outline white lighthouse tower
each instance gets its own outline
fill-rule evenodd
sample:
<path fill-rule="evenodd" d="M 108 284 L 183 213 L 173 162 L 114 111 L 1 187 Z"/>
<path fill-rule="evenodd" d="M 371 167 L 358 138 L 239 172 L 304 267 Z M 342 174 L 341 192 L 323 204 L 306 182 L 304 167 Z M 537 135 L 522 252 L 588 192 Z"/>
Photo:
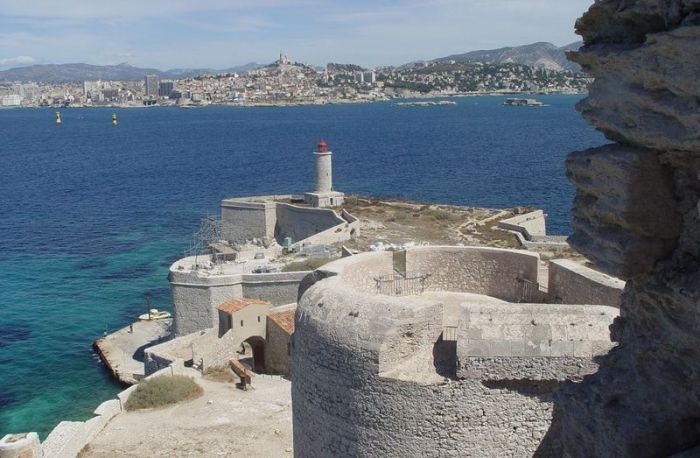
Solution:
<path fill-rule="evenodd" d="M 332 153 L 328 148 L 327 143 L 322 139 L 314 152 L 316 165 L 316 171 L 315 188 L 313 192 L 305 193 L 305 199 L 306 203 L 315 207 L 334 207 L 342 205 L 344 198 L 344 193 L 333 191 L 332 182 Z"/>

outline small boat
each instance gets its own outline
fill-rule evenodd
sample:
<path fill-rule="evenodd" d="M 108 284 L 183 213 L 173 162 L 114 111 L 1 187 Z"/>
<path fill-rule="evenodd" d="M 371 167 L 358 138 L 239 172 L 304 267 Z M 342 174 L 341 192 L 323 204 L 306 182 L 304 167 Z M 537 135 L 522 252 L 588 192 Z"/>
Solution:
<path fill-rule="evenodd" d="M 148 321 L 164 319 L 171 318 L 171 313 L 164 311 L 160 311 L 157 309 L 151 308 L 148 313 L 140 315 L 139 318 L 141 320 Z"/>
<path fill-rule="evenodd" d="M 503 105 L 510 106 L 541 106 L 545 105 L 542 102 L 534 99 L 507 98 Z"/>
<path fill-rule="evenodd" d="M 58 124 L 62 124 L 61 115 L 59 111 L 56 111 L 55 114 L 55 123 Z"/>
<path fill-rule="evenodd" d="M 116 113 L 113 113 L 112 116 L 112 124 L 116 126 L 117 124 L 117 118 Z"/>

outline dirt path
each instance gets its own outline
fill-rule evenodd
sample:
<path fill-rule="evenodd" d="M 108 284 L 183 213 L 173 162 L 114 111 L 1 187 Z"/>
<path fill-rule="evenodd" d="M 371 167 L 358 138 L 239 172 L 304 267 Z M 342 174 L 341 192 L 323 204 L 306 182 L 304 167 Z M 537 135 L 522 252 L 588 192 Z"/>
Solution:
<path fill-rule="evenodd" d="M 168 408 L 124 413 L 114 418 L 107 426 L 84 450 L 80 457 L 137 457 L 234 456 L 279 457 L 292 456 L 292 418 L 290 382 L 286 380 L 257 377 L 253 381 L 254 390 L 244 392 L 234 387 L 234 383 L 221 383 L 197 378 L 204 391 L 204 395 L 197 399 Z"/>

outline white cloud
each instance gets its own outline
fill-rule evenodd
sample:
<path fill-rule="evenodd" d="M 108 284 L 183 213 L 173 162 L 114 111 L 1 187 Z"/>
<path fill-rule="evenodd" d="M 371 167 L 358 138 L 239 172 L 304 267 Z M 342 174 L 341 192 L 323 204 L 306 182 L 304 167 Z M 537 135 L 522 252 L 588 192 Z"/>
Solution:
<path fill-rule="evenodd" d="M 18 56 L 0 59 L 0 67 L 10 67 L 17 66 L 30 65 L 36 62 L 36 59 L 30 56 L 22 55 L 23 56 Z"/>
<path fill-rule="evenodd" d="M 546 41 L 561 45 L 575 41 L 574 20 L 594 2 L 590 0 L 262 0 L 122 0 L 115 2 L 80 0 L 32 0 L 28 2 L 0 0 L 0 49 L 10 54 L 32 56 L 42 62 L 83 62 L 99 64 L 128 62 L 134 65 L 160 68 L 183 67 L 224 67 L 251 61 L 271 62 L 281 49 L 300 62 L 323 64 L 329 61 L 350 62 L 368 66 L 395 64 L 481 49 L 487 49 Z"/>

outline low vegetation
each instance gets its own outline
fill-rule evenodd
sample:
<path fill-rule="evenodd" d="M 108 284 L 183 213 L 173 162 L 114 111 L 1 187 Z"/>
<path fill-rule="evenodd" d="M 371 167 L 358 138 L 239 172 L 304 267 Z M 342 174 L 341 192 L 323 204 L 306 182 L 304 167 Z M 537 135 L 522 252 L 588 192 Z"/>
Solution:
<path fill-rule="evenodd" d="M 125 405 L 126 410 L 130 411 L 135 410 L 165 406 L 196 398 L 203 393 L 202 389 L 192 378 L 180 375 L 174 375 L 172 376 L 160 376 L 140 382 L 135 390 L 129 397 Z"/>
<path fill-rule="evenodd" d="M 225 383 L 229 382 L 233 382 L 235 379 L 233 372 L 228 367 L 222 366 L 213 366 L 205 369 L 203 373 L 203 378 L 212 381 Z"/>
<path fill-rule="evenodd" d="M 285 272 L 310 271 L 314 270 L 324 265 L 333 260 L 332 258 L 309 258 L 302 261 L 294 262 L 290 263 L 283 267 L 282 271 Z"/>
<path fill-rule="evenodd" d="M 428 208 L 424 210 L 423 209 L 422 214 L 428 217 L 430 217 L 438 221 L 456 221 L 460 219 L 458 215 L 449 211 L 437 208 Z"/>

